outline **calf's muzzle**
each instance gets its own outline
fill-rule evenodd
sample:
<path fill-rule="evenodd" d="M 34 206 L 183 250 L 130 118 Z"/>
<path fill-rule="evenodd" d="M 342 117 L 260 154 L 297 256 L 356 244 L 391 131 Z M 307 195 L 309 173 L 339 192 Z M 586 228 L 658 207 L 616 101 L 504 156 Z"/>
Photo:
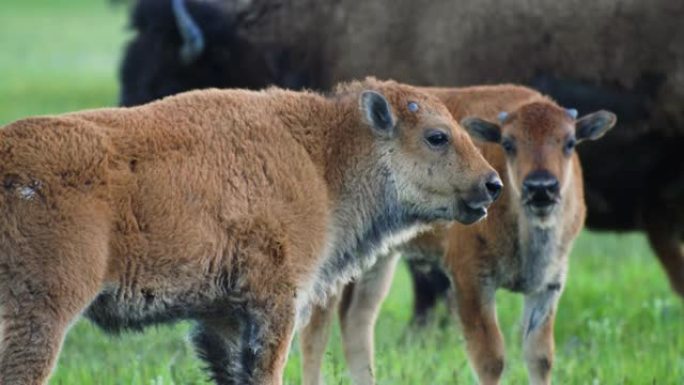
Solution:
<path fill-rule="evenodd" d="M 500 196 L 503 185 L 499 177 L 495 172 L 488 175 L 477 185 L 473 189 L 464 200 L 464 204 L 468 219 L 463 223 L 472 223 L 484 217 L 487 213 L 488 207 Z"/>
<path fill-rule="evenodd" d="M 552 174 L 545 170 L 539 170 L 531 173 L 525 178 L 522 184 L 522 199 L 524 204 L 543 214 L 550 210 L 553 206 L 559 202 L 560 198 L 560 184 L 557 178 Z"/>

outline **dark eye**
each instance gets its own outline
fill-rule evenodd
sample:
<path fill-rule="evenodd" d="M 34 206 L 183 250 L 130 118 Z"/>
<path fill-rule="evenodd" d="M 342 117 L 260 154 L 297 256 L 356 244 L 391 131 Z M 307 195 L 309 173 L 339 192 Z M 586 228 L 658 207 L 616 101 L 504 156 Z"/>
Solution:
<path fill-rule="evenodd" d="M 502 146 L 504 150 L 507 154 L 511 156 L 515 155 L 516 150 L 514 142 L 510 139 L 506 138 L 504 138 L 501 143 Z"/>
<path fill-rule="evenodd" d="M 449 135 L 445 132 L 440 130 L 431 129 L 426 131 L 424 136 L 425 140 L 430 146 L 435 147 L 442 147 L 447 144 L 448 144 L 450 139 Z"/>
<path fill-rule="evenodd" d="M 574 149 L 576 145 L 576 140 L 573 138 L 571 138 L 567 140 L 564 145 L 564 150 L 566 153 L 570 153 Z"/>

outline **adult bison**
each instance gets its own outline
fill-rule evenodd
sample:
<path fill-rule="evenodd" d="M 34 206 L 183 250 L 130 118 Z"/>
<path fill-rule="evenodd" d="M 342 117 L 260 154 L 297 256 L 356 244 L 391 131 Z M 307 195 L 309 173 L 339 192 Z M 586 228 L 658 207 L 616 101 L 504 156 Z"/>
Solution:
<path fill-rule="evenodd" d="M 335 82 L 370 74 L 422 85 L 461 85 L 481 83 L 515 82 L 530 85 L 553 97 L 562 105 L 576 107 L 581 114 L 604 108 L 617 112 L 621 124 L 601 141 L 582 146 L 580 156 L 589 166 L 585 176 L 588 211 L 587 225 L 590 229 L 620 231 L 646 230 L 652 246 L 668 274 L 674 289 L 684 297 L 684 254 L 681 247 L 684 236 L 684 164 L 678 154 L 684 146 L 684 22 L 684 3 L 670 1 L 604 0 L 588 3 L 583 1 L 525 0 L 505 6 L 495 0 L 441 0 L 426 2 L 399 0 L 321 2 L 313 0 L 276 1 L 272 0 L 218 1 L 174 0 L 176 13 L 171 11 L 172 0 L 140 0 L 133 13 L 138 35 L 130 42 L 122 69 L 122 103 L 140 103 L 185 89 L 213 86 L 258 87 L 273 83 L 283 86 L 327 89 Z M 192 45 L 194 27 L 204 35 L 204 48 L 194 52 L 194 60 L 187 60 L 188 45 Z M 446 285 L 422 285 L 417 295 L 428 300 Z M 151 12 L 152 4 L 166 11 Z M 158 24 L 168 26 L 164 29 L 149 27 Z"/>
<path fill-rule="evenodd" d="M 257 89 L 269 84 L 277 84 L 291 88 L 303 88 L 307 79 L 293 76 L 294 71 L 285 67 L 287 63 L 287 51 L 278 48 L 264 49 L 253 44 L 242 36 L 237 26 L 251 25 L 268 7 L 258 11 L 250 9 L 241 12 L 229 3 L 219 3 L 207 1 L 195 1 L 186 3 L 182 0 L 144 0 L 136 3 L 131 14 L 130 24 L 137 32 L 135 38 L 128 43 L 120 71 L 121 83 L 120 104 L 124 106 L 138 105 L 166 96 L 189 90 L 212 87 Z"/>

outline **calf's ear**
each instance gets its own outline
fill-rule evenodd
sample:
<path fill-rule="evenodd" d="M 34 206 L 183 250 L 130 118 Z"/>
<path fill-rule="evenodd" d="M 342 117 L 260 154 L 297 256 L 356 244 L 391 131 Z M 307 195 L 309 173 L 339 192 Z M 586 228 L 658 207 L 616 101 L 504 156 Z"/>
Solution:
<path fill-rule="evenodd" d="M 580 142 L 584 140 L 595 140 L 601 137 L 615 125 L 617 121 L 617 116 L 613 113 L 605 110 L 601 110 L 582 117 L 576 121 L 576 130 L 575 134 L 577 142 Z"/>
<path fill-rule="evenodd" d="M 460 123 L 474 139 L 486 142 L 499 143 L 501 140 L 501 129 L 498 125 L 476 117 L 469 117 L 462 120 Z"/>
<path fill-rule="evenodd" d="M 383 137 L 390 138 L 396 136 L 396 121 L 393 115 L 391 107 L 386 98 L 381 94 L 377 92 L 368 90 L 361 93 L 360 105 L 365 119 L 372 129 L 374 133 Z"/>

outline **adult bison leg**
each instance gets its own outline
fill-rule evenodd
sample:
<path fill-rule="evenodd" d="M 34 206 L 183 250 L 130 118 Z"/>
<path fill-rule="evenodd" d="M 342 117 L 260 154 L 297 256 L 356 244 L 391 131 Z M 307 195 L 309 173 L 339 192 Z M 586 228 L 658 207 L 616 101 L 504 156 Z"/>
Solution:
<path fill-rule="evenodd" d="M 380 308 L 389 291 L 399 255 L 393 253 L 380 257 L 374 266 L 355 282 L 346 287 L 341 301 L 339 314 L 345 355 L 354 385 L 374 385 L 374 329 Z"/>
<path fill-rule="evenodd" d="M 338 297 L 331 297 L 326 306 L 315 306 L 310 317 L 309 321 L 301 331 L 300 338 L 300 343 L 302 354 L 302 385 L 322 385 L 324 382 L 321 367 L 329 336 L 333 318 L 337 305 Z"/>
<path fill-rule="evenodd" d="M 650 244 L 665 270 L 668 276 L 671 286 L 680 296 L 684 298 L 684 250 L 682 242 L 682 236 L 684 233 L 680 223 L 666 215 L 653 215 L 647 219 L 646 228 L 647 233 Z"/>

